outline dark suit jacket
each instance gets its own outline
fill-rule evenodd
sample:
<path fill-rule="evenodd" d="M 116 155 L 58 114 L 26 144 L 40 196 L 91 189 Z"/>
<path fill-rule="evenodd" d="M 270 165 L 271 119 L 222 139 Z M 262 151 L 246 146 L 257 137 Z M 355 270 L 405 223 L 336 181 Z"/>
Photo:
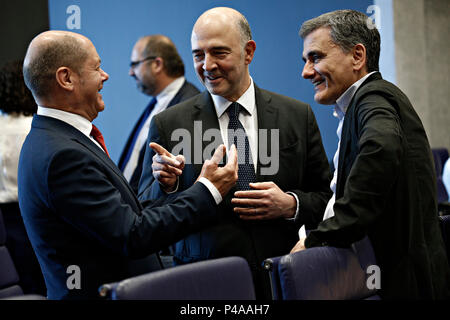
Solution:
<path fill-rule="evenodd" d="M 135 266 L 132 259 L 144 257 L 180 239 L 209 221 L 215 210 L 215 200 L 201 183 L 196 184 L 167 206 L 143 208 L 120 171 L 108 156 L 87 137 L 73 127 L 63 122 L 52 118 L 35 115 L 32 124 L 32 128 L 22 148 L 19 164 L 18 178 L 20 207 L 29 237 L 42 269 L 50 299 L 95 298 L 99 286 L 104 283 L 118 281 L 134 275 L 137 269 L 142 272 L 152 271 L 150 265 Z M 73 264 L 81 269 L 81 289 L 68 289 L 66 282 L 71 274 L 67 274 L 67 268 Z"/>
<path fill-rule="evenodd" d="M 255 91 L 259 129 L 279 130 L 279 144 L 270 145 L 270 137 L 268 150 L 279 146 L 279 171 L 271 176 L 262 175 L 261 157 L 258 157 L 257 174 L 257 181 L 273 181 L 284 191 L 292 191 L 298 195 L 300 203 L 300 214 L 302 218 L 299 222 L 314 226 L 322 219 L 323 213 L 331 192 L 329 187 L 330 179 L 329 166 L 314 115 L 310 107 L 302 102 L 255 87 Z M 184 263 L 213 258 L 236 255 L 246 258 L 253 270 L 258 269 L 265 258 L 277 256 L 288 253 L 298 240 L 298 231 L 299 225 L 289 220 L 283 219 L 255 222 L 242 221 L 232 210 L 230 200 L 234 192 L 233 189 L 219 207 L 220 215 L 219 223 L 196 234 L 191 235 L 176 245 L 175 262 Z M 218 118 L 209 92 L 205 92 L 163 112 L 154 117 L 147 145 L 153 140 L 171 151 L 180 141 L 171 141 L 171 134 L 176 130 L 186 130 L 192 138 L 188 151 L 194 161 L 195 145 L 202 151 L 212 142 L 200 141 L 203 133 L 210 128 L 219 129 Z M 144 168 L 140 183 L 139 199 L 157 199 L 162 192 L 157 181 L 152 176 L 151 167 L 153 152 L 148 147 L 144 160 Z M 179 180 L 179 190 L 185 190 L 197 179 L 204 161 L 200 158 L 199 164 L 187 164 Z M 193 123 L 201 120 L 201 133 L 198 126 Z M 217 144 L 223 143 L 220 138 Z"/>
<path fill-rule="evenodd" d="M 357 91 L 346 112 L 341 138 L 336 197 L 334 208 L 335 216 L 320 223 L 317 230 L 312 231 L 307 238 L 306 247 L 325 245 L 338 246 L 348 246 L 368 235 L 372 243 L 378 264 L 381 270 L 381 288 L 380 295 L 384 298 L 442 298 L 447 296 L 450 287 L 449 270 L 440 229 L 438 225 L 436 194 L 436 181 L 431 151 L 423 126 L 407 97 L 394 85 L 381 79 L 381 74 L 377 73 L 370 76 Z"/>
<path fill-rule="evenodd" d="M 167 107 L 168 108 L 198 94 L 200 92 L 194 85 L 189 82 L 185 80 L 183 85 L 174 97 L 170 102 Z M 138 163 L 136 168 L 131 177 L 129 182 L 134 192 L 137 194 L 138 191 L 139 181 L 142 171 L 142 165 L 145 153 L 145 145 L 140 152 Z M 131 146 L 132 141 L 135 134 L 138 129 L 139 124 L 144 116 L 145 110 L 140 116 L 129 136 L 124 148 L 119 159 L 118 167 L 122 168 L 124 162 L 129 149 Z"/>

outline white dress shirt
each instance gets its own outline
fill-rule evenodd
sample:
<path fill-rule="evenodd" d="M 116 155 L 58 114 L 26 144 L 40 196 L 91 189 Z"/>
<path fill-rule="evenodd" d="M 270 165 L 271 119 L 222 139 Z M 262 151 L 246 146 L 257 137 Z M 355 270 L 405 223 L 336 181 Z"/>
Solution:
<path fill-rule="evenodd" d="M 0 203 L 18 202 L 17 178 L 19 157 L 21 148 L 26 137 L 31 127 L 32 117 L 16 114 L 2 114 L 0 117 Z"/>
<path fill-rule="evenodd" d="M 135 143 L 130 157 L 124 169 L 124 175 L 128 182 L 131 178 L 138 164 L 140 153 L 142 149 L 147 141 L 148 134 L 151 121 L 153 116 L 163 111 L 167 108 L 169 104 L 181 88 L 185 81 L 185 77 L 181 76 L 173 81 L 162 91 L 155 97 L 157 101 L 152 111 L 149 116 L 146 120 L 139 133 Z"/>
<path fill-rule="evenodd" d="M 258 123 L 256 103 L 254 84 L 251 78 L 251 83 L 249 87 L 244 93 L 236 102 L 240 104 L 247 112 L 239 112 L 239 120 L 242 124 L 247 134 L 251 153 L 255 171 L 256 172 L 258 157 Z M 228 107 L 233 103 L 218 95 L 211 95 L 214 103 L 219 123 L 222 139 L 228 151 L 229 147 L 228 142 L 228 131 L 229 117 L 226 111 Z"/>
<path fill-rule="evenodd" d="M 104 152 L 106 152 L 97 141 L 90 135 L 92 128 L 92 123 L 87 119 L 77 114 L 72 113 L 52 108 L 48 108 L 43 106 L 38 106 L 37 114 L 41 116 L 45 116 L 57 119 L 66 123 L 70 125 L 75 128 L 82 133 L 92 141 Z"/>
<path fill-rule="evenodd" d="M 328 203 L 324 213 L 323 220 L 330 218 L 334 216 L 334 206 L 336 193 L 337 177 L 339 158 L 340 145 L 342 129 L 346 112 L 349 105 L 353 97 L 358 89 L 362 84 L 371 74 L 375 73 L 375 71 L 368 74 L 354 83 L 336 100 L 336 104 L 334 110 L 333 115 L 339 119 L 338 127 L 336 132 L 339 140 L 338 143 L 337 150 L 333 158 L 333 162 L 335 170 L 334 171 L 332 180 L 330 184 L 330 187 L 333 192 L 332 196 Z M 306 238 L 306 233 L 305 226 L 302 226 L 299 231 L 299 238 Z"/>
<path fill-rule="evenodd" d="M 239 120 L 242 124 L 248 137 L 250 149 L 255 171 L 256 174 L 258 159 L 258 122 L 256 102 L 254 83 L 252 78 L 250 77 L 251 82 L 249 88 L 244 93 L 236 102 L 240 104 L 247 112 L 239 112 Z M 233 103 L 218 95 L 211 95 L 218 118 L 222 139 L 227 149 L 227 154 L 229 149 L 228 140 L 228 131 L 229 117 L 226 111 L 228 107 Z M 294 197 L 296 202 L 296 210 L 295 215 L 297 215 L 299 211 L 299 200 L 296 194 L 292 192 L 286 192 Z M 292 220 L 295 218 L 291 218 L 287 220 Z"/>

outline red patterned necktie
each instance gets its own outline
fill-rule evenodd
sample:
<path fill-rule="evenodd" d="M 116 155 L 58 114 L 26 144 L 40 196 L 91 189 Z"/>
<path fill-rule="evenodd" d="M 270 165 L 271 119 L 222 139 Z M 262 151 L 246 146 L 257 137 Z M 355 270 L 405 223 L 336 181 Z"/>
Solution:
<path fill-rule="evenodd" d="M 102 135 L 100 131 L 96 126 L 92 124 L 91 136 L 97 141 L 109 157 L 109 154 L 106 147 L 103 136 Z"/>

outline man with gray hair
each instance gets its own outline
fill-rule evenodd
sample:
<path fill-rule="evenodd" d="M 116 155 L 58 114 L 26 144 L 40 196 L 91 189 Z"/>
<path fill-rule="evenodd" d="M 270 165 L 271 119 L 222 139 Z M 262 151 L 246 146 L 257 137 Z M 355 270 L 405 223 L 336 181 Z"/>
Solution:
<path fill-rule="evenodd" d="M 208 10 L 199 17 L 193 28 L 191 38 L 192 53 L 195 70 L 206 91 L 155 116 L 152 123 L 148 143 L 155 141 L 171 152 L 180 143 L 188 142 L 181 159 L 164 150 L 147 148 L 139 190 L 141 200 L 157 198 L 166 192 L 181 191 L 191 186 L 200 172 L 209 143 L 237 144 L 239 166 L 237 183 L 234 195 L 230 195 L 219 208 L 220 216 L 218 223 L 184 239 L 176 244 L 175 263 L 182 264 L 208 259 L 235 255 L 246 258 L 251 268 L 258 298 L 271 299 L 271 292 L 267 274 L 262 268 L 263 259 L 287 253 L 298 240 L 297 231 L 300 224 L 307 224 L 310 228 L 317 224 L 331 194 L 329 187 L 329 167 L 316 121 L 310 106 L 294 99 L 258 88 L 249 74 L 249 66 L 253 59 L 256 46 L 247 21 L 243 15 L 234 9 L 221 7 Z M 180 131 L 187 132 L 186 141 L 172 138 Z M 208 137 L 211 132 L 218 133 L 214 138 Z M 270 153 L 272 162 L 264 161 Z M 240 132 L 236 138 L 232 132 Z M 270 172 L 272 166 L 277 168 Z"/>
<path fill-rule="evenodd" d="M 367 236 L 371 242 L 381 273 L 381 286 L 379 294 L 382 298 L 443 299 L 449 297 L 450 283 L 449 267 L 438 222 L 436 195 L 436 180 L 430 147 L 422 124 L 407 97 L 393 84 L 383 80 L 378 70 L 378 61 L 380 53 L 380 34 L 365 14 L 351 10 L 340 10 L 324 14 L 306 22 L 301 26 L 300 35 L 304 39 L 303 59 L 305 63 L 302 76 L 312 82 L 315 92 L 314 98 L 319 104 L 334 105 L 334 115 L 339 118 L 338 135 L 340 141 L 334 158 L 335 170 L 331 186 L 334 193 L 326 208 L 323 221 L 305 237 L 304 234 L 291 252 L 319 246 L 347 247 Z"/>

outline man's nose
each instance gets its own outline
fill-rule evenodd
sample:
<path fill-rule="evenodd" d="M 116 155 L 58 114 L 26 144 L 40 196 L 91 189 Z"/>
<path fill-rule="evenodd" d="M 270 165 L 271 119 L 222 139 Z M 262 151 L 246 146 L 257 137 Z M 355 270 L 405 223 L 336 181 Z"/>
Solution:
<path fill-rule="evenodd" d="M 205 71 L 209 71 L 213 70 L 216 66 L 216 64 L 215 60 L 211 55 L 207 54 L 206 53 L 203 64 L 203 68 Z"/>
<path fill-rule="evenodd" d="M 302 77 L 306 79 L 313 77 L 314 73 L 314 69 L 312 65 L 309 61 L 306 61 L 306 62 L 302 71 Z"/>
<path fill-rule="evenodd" d="M 103 82 L 108 80 L 109 78 L 109 74 L 107 73 L 102 69 L 103 77 L 104 78 Z"/>

